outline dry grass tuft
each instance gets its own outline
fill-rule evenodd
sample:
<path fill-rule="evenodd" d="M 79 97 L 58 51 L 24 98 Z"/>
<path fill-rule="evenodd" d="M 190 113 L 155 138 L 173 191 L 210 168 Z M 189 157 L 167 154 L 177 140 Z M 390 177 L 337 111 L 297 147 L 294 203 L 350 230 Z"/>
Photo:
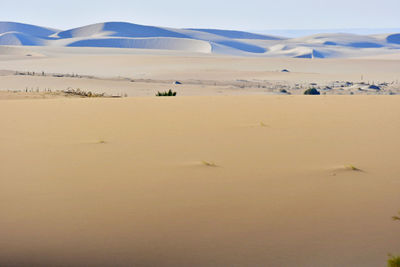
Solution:
<path fill-rule="evenodd" d="M 362 170 L 358 168 L 353 165 L 346 165 L 345 168 L 346 170 L 357 171 L 361 172 Z"/>
<path fill-rule="evenodd" d="M 104 93 L 100 94 L 96 93 L 91 93 L 93 92 L 89 91 L 88 92 L 80 90 L 79 88 L 75 90 L 71 88 L 68 89 L 61 92 L 68 96 L 75 96 L 87 98 L 98 97 L 104 97 L 105 95 Z"/>
<path fill-rule="evenodd" d="M 218 165 L 213 162 L 203 160 L 202 163 L 204 166 L 211 167 L 218 167 Z"/>

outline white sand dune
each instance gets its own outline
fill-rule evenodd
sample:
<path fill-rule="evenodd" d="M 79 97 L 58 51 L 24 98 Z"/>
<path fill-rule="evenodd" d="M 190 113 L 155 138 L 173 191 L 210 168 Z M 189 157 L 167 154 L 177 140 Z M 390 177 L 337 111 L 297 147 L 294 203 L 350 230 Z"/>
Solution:
<path fill-rule="evenodd" d="M 362 35 L 339 33 L 319 34 L 295 39 L 238 31 L 210 29 L 179 29 L 141 25 L 123 22 L 112 22 L 100 23 L 62 31 L 30 25 L 10 22 L 0 22 L 0 45 L 35 46 L 98 47 L 172 50 L 243 56 L 281 57 L 306 58 L 344 58 L 391 54 L 400 52 L 400 34 Z"/>
<path fill-rule="evenodd" d="M 44 45 L 46 44 L 45 40 L 37 37 L 18 32 L 8 32 L 0 34 L 0 45 L 4 45 L 19 46 L 19 45 L 24 46 L 39 46 Z"/>
<path fill-rule="evenodd" d="M 319 34 L 306 37 L 302 38 L 292 39 L 291 42 L 294 43 L 302 43 L 322 45 L 329 46 L 342 46 L 356 48 L 377 48 L 385 46 L 386 41 L 382 38 L 371 36 L 363 36 L 354 34 L 340 33 L 335 34 Z"/>
<path fill-rule="evenodd" d="M 126 48 L 149 49 L 176 50 L 209 53 L 211 52 L 211 47 L 210 43 L 204 41 L 198 40 L 186 39 L 182 39 L 163 37 L 159 37 L 155 38 L 94 38 L 86 39 L 75 41 L 66 46 L 73 47 L 113 47 Z"/>
<path fill-rule="evenodd" d="M 46 37 L 55 33 L 59 31 L 59 30 L 43 27 L 32 25 L 20 23 L 10 22 L 0 22 L 0 33 L 13 32 L 19 32 L 38 37 Z"/>
<path fill-rule="evenodd" d="M 188 29 L 190 30 L 203 32 L 212 34 L 223 37 L 235 39 L 245 39 L 266 40 L 281 40 L 286 39 L 286 38 L 274 36 L 252 33 L 240 31 L 227 30 L 209 29 Z"/>
<path fill-rule="evenodd" d="M 82 27 L 60 32 L 55 35 L 61 38 L 91 37 L 107 36 L 120 37 L 141 38 L 148 37 L 167 37 L 184 38 L 188 38 L 189 36 L 164 28 L 151 26 L 147 26 L 128 23 L 120 22 L 110 22 L 106 23 L 100 23 Z"/>
<path fill-rule="evenodd" d="M 233 38 L 227 36 L 235 36 L 229 31 L 207 32 L 203 30 L 183 30 L 140 25 L 120 22 L 111 22 L 105 23 L 95 24 L 57 33 L 52 37 L 57 37 L 61 39 L 68 39 L 85 38 L 84 40 L 79 39 L 66 46 L 92 47 L 136 48 L 194 51 L 199 51 L 198 44 L 202 44 L 201 52 L 209 53 L 216 50 L 210 48 L 216 46 L 221 46 L 226 49 L 218 50 L 223 54 L 236 54 L 241 52 L 256 53 L 262 53 L 267 52 L 265 48 L 252 44 L 241 41 L 233 40 Z M 274 40 L 278 38 L 267 36 L 236 32 L 236 35 L 241 34 L 242 38 L 247 34 L 249 39 L 254 39 L 256 35 L 263 40 Z M 204 49 L 204 42 L 208 42 L 207 49 Z M 158 38 L 144 40 L 143 38 Z M 174 39 L 164 39 L 166 38 L 176 38 Z M 191 44 L 195 47 L 190 48 Z M 193 39 L 197 41 L 193 43 Z M 134 40 L 139 38 L 139 41 Z"/>

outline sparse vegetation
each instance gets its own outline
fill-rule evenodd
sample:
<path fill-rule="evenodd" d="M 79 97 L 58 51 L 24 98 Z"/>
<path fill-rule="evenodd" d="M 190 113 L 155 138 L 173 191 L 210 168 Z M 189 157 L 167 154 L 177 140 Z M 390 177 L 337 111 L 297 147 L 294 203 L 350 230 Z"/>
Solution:
<path fill-rule="evenodd" d="M 17 93 L 23 93 L 30 94 L 42 97 L 42 98 L 51 97 L 70 97 L 93 98 L 119 98 L 128 97 L 127 93 L 112 94 L 112 95 L 104 93 L 94 93 L 90 91 L 86 91 L 81 89 L 80 88 L 76 89 L 69 87 L 67 89 L 63 90 L 56 90 L 49 88 L 44 88 L 42 89 L 38 87 L 36 88 L 31 87 L 31 88 L 26 87 L 24 90 L 7 90 L 8 92 Z"/>
<path fill-rule="evenodd" d="M 392 256 L 394 255 L 389 255 L 390 258 L 389 258 L 387 266 L 390 267 L 400 267 L 400 257 Z"/>
<path fill-rule="evenodd" d="M 28 71 L 28 72 L 15 71 L 15 75 L 26 76 L 49 76 L 59 78 L 87 78 L 91 79 L 96 77 L 85 75 L 86 76 L 75 74 L 77 73 L 70 73 L 72 74 L 67 73 L 63 74 L 64 73 L 45 73 L 43 70 L 41 73 L 31 72 Z"/>
<path fill-rule="evenodd" d="M 353 165 L 346 165 L 345 168 L 352 171 L 360 171 L 362 170 Z"/>
<path fill-rule="evenodd" d="M 204 165 L 210 167 L 218 167 L 217 164 L 216 164 L 213 162 L 203 160 L 202 163 Z"/>
<path fill-rule="evenodd" d="M 390 267 L 400 267 L 400 256 L 394 256 L 390 254 L 389 255 L 390 258 L 389 258 L 387 266 Z M 398 213 L 399 216 L 394 216 L 391 218 L 395 221 L 400 221 L 400 210 Z"/>
<path fill-rule="evenodd" d="M 398 212 L 399 216 L 394 216 L 391 218 L 395 221 L 400 221 L 400 211 Z"/>
<path fill-rule="evenodd" d="M 104 97 L 105 95 L 104 93 L 100 94 L 96 93 L 92 93 L 91 91 L 85 92 L 87 91 L 80 90 L 79 88 L 77 89 L 68 89 L 61 92 L 63 93 L 70 96 L 90 97 Z"/>
<path fill-rule="evenodd" d="M 158 97 L 167 96 L 176 96 L 177 94 L 177 92 L 173 91 L 170 89 L 169 91 L 159 92 L 155 95 Z"/>
<path fill-rule="evenodd" d="M 320 92 L 315 88 L 311 88 L 307 90 L 304 92 L 304 95 L 320 95 Z"/>

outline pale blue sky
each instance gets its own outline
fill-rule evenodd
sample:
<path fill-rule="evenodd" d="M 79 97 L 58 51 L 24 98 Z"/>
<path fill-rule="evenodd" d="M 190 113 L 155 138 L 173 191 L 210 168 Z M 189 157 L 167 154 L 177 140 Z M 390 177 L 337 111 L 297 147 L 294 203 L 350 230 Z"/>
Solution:
<path fill-rule="evenodd" d="M 62 29 L 70 28 L 99 22 L 112 21 L 124 21 L 142 24 L 159 26 L 216 28 L 245 30 L 290 29 L 377 28 L 400 28 L 400 0 L 273 0 L 252 0 L 232 1 L 204 0 L 199 1 L 181 0 L 114 0 L 110 1 L 74 0 L 22 0 L 16 1 L 8 0 L 1 3 L 0 21 L 12 21 L 28 23 Z"/>

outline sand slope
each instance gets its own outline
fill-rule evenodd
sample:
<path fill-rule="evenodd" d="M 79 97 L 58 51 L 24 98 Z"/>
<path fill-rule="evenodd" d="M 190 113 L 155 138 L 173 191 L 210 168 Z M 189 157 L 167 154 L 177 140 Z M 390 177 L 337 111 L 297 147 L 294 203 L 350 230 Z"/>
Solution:
<path fill-rule="evenodd" d="M 23 100 L 2 101 L 0 107 L 0 148 L 0 266 L 384 266 L 388 253 L 400 253 L 400 225 L 390 219 L 399 210 L 400 170 L 398 161 L 400 122 L 399 97 L 354 96 L 350 97 L 188 97 L 166 98 Z M 363 171 L 353 171 L 344 167 L 350 163 Z"/>

